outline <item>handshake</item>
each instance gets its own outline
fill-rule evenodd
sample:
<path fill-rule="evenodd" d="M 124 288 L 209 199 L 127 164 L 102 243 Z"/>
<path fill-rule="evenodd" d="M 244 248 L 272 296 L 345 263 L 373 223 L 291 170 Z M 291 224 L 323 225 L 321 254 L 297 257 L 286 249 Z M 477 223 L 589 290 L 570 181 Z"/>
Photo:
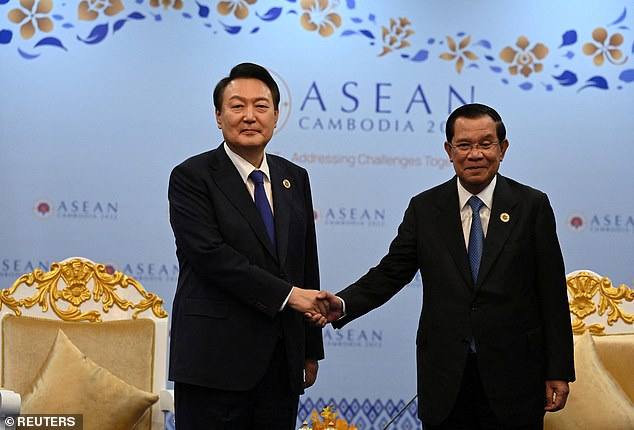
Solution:
<path fill-rule="evenodd" d="M 343 303 L 341 299 L 328 291 L 323 291 L 303 289 L 294 286 L 288 301 L 288 305 L 296 311 L 303 313 L 306 321 L 315 326 L 324 327 L 328 323 L 335 321 L 344 315 Z"/>

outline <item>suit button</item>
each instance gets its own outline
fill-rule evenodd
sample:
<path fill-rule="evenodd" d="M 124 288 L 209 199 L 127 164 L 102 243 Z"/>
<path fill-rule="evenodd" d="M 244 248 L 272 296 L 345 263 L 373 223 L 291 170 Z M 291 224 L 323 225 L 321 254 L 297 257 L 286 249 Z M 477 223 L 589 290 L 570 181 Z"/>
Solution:
<path fill-rule="evenodd" d="M 475 302 L 474 301 L 471 305 L 471 310 L 474 311 L 478 311 L 479 309 L 479 307 L 477 303 Z"/>

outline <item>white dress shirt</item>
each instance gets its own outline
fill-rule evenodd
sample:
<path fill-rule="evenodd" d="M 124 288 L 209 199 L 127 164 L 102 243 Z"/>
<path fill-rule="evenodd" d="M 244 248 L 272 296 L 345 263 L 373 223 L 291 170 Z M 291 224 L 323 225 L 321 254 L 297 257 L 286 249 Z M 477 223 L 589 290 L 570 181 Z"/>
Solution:
<path fill-rule="evenodd" d="M 250 173 L 256 169 L 253 165 L 239 155 L 232 151 L 225 141 L 223 145 L 227 154 L 237 169 L 253 200 L 254 198 L 255 185 L 249 178 Z M 274 213 L 274 208 L 272 196 L 272 190 L 270 178 L 269 167 L 267 162 L 266 153 L 264 153 L 262 162 L 259 168 L 257 170 L 263 171 L 264 185 L 265 190 L 273 215 Z"/>
<path fill-rule="evenodd" d="M 459 201 L 460 213 L 465 243 L 465 247 L 468 252 L 468 247 L 470 231 L 472 220 L 472 211 L 471 206 L 467 203 L 472 194 L 464 188 L 458 178 L 457 182 Z M 479 212 L 484 235 L 485 239 L 487 234 L 493 200 L 493 195 L 497 179 L 497 174 L 488 186 L 476 195 L 484 203 Z"/>

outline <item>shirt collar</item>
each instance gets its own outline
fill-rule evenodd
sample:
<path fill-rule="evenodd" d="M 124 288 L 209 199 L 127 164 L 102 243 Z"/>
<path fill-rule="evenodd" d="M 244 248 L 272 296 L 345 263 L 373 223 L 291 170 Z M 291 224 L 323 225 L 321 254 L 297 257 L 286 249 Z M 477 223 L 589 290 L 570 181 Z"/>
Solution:
<path fill-rule="evenodd" d="M 493 193 L 496 185 L 497 179 L 497 175 L 495 175 L 491 182 L 479 193 L 477 195 L 482 201 L 486 207 L 490 210 L 492 207 Z M 457 179 L 457 184 L 459 200 L 459 207 L 460 209 L 464 208 L 467 203 L 468 199 L 473 195 L 462 186 L 459 179 Z"/>
<path fill-rule="evenodd" d="M 230 148 L 225 141 L 223 146 L 228 156 L 233 163 L 237 169 L 244 183 L 247 183 L 248 176 L 255 168 L 253 165 L 230 149 Z M 267 160 L 266 153 L 264 153 L 263 159 L 261 164 L 258 170 L 262 171 L 267 179 L 270 181 L 270 177 L 269 168 Z"/>

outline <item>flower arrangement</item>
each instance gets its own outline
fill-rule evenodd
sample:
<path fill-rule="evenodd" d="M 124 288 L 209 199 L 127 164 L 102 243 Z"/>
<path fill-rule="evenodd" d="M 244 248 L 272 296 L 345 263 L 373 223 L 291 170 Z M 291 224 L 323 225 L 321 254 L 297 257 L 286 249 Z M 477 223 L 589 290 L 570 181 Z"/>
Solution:
<path fill-rule="evenodd" d="M 338 413 L 332 404 L 323 408 L 322 412 L 318 414 L 317 411 L 313 411 L 310 417 L 309 417 L 313 424 L 309 427 L 307 421 L 304 421 L 302 427 L 298 430 L 359 430 L 357 427 L 351 424 L 349 425 L 347 421 L 341 418 L 337 418 Z"/>

